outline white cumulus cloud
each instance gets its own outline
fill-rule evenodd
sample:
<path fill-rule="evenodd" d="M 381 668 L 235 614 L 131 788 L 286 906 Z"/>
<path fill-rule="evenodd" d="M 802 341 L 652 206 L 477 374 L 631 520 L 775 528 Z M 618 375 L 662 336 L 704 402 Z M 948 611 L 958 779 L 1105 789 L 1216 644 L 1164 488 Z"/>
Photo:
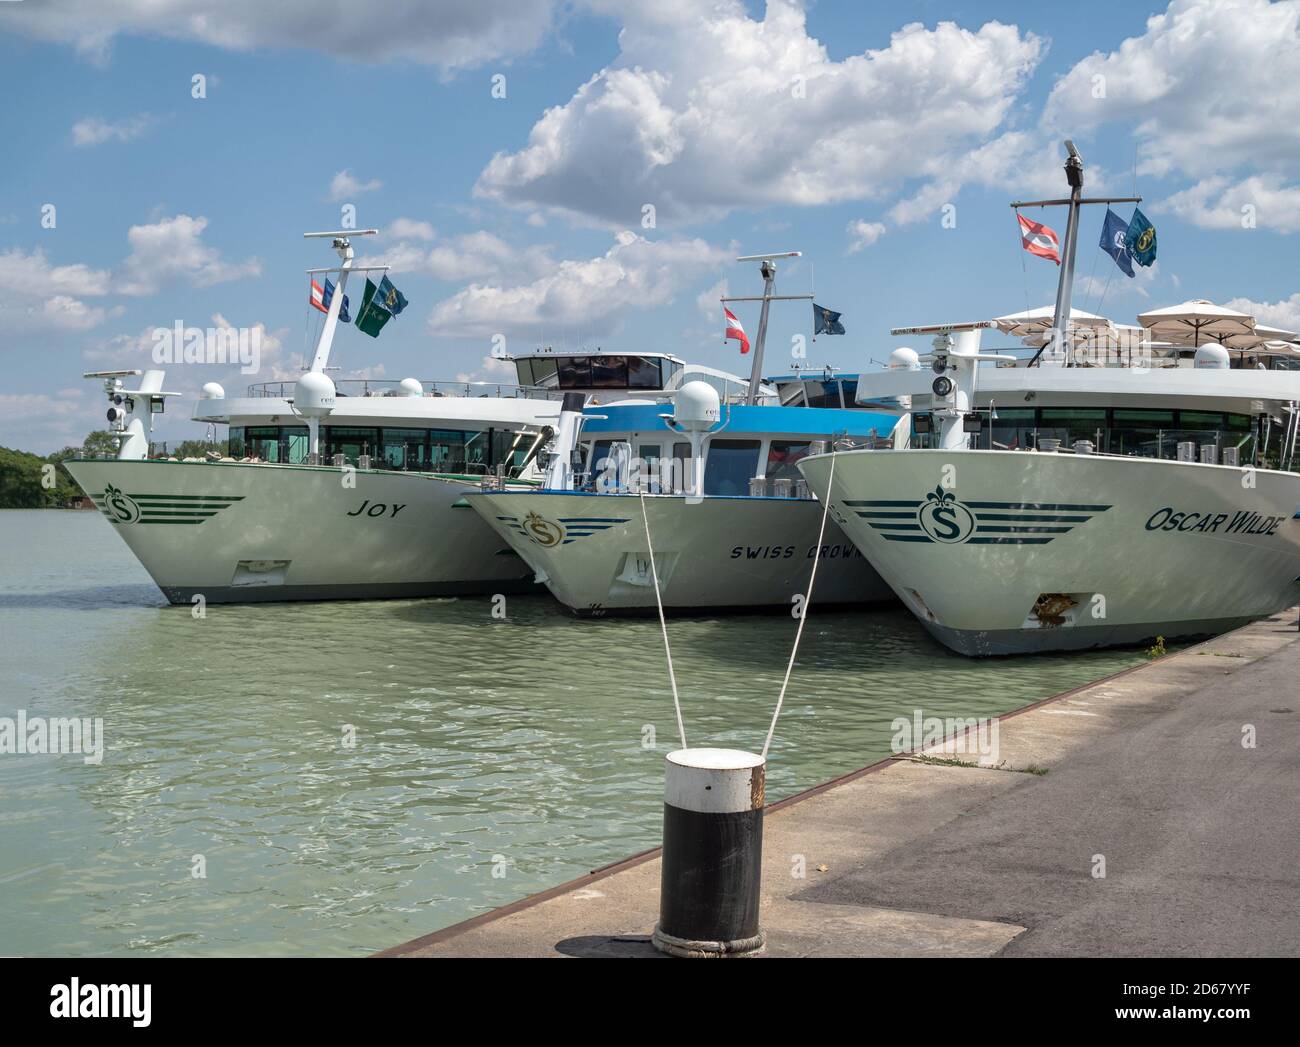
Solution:
<path fill-rule="evenodd" d="M 544 331 L 583 330 L 597 334 L 620 330 L 625 312 L 666 305 L 698 277 L 729 261 L 732 253 L 699 239 L 648 240 L 624 231 L 605 254 L 586 259 L 558 261 L 535 279 L 520 282 L 474 283 L 435 305 L 428 325 L 435 336 L 456 338 L 487 337 L 497 332 L 535 337 Z"/>
<path fill-rule="evenodd" d="M 644 204 L 654 204 L 660 221 L 681 222 L 720 216 L 731 210 L 781 204 L 808 205 L 888 198 L 910 183 L 951 178 L 962 157 L 1003 130 L 1025 82 L 1046 49 L 1041 38 L 993 21 L 973 31 L 945 21 L 929 28 L 914 22 L 893 33 L 888 46 L 835 61 L 807 31 L 803 9 L 793 0 L 769 0 L 763 20 L 750 19 L 741 0 L 720 0 L 712 5 L 627 6 L 618 59 L 583 84 L 569 101 L 544 111 L 521 150 L 496 154 L 478 179 L 475 193 L 521 207 L 554 209 L 615 226 L 638 219 Z"/>
<path fill-rule="evenodd" d="M 1291 170 L 1300 151 L 1300 92 L 1294 88 L 1295 71 L 1300 68 L 1300 3 L 1295 0 L 1174 0 L 1164 12 L 1148 19 L 1143 35 L 1126 39 L 1113 52 L 1097 52 L 1077 63 L 1052 89 L 1045 111 L 1045 123 L 1062 131 L 1081 132 L 1107 123 L 1131 123 L 1138 150 L 1140 172 L 1160 176 L 1176 170 L 1199 178 L 1247 164 L 1259 170 Z"/>
<path fill-rule="evenodd" d="M 228 261 L 214 248 L 202 242 L 202 235 L 208 224 L 208 218 L 180 214 L 154 223 L 131 226 L 127 238 L 133 252 L 123 261 L 113 290 L 117 293 L 134 296 L 153 294 L 167 282 L 180 279 L 201 287 L 261 274 L 261 263 L 255 258 L 238 261 Z"/>
<path fill-rule="evenodd" d="M 1227 229 L 1260 229 L 1283 233 L 1300 232 L 1300 185 L 1286 184 L 1280 175 L 1267 174 L 1251 176 L 1238 181 L 1222 176 L 1213 176 L 1171 196 L 1152 210 L 1171 212 L 1186 220 L 1204 228 Z"/>
<path fill-rule="evenodd" d="M 0 4 L 0 26 L 39 39 L 69 44 L 94 62 L 108 62 L 115 36 L 129 34 L 193 41 L 236 51 L 267 49 L 311 49 L 353 61 L 408 61 L 437 66 L 445 75 L 495 59 L 506 59 L 531 52 L 545 38 L 554 21 L 558 0 L 473 0 L 399 0 L 378 5 L 348 3 L 343 0 L 220 0 L 47 0 L 38 2 Z"/>
<path fill-rule="evenodd" d="M 886 227 L 883 223 L 873 222 L 858 219 L 850 222 L 847 227 L 850 238 L 850 242 L 847 252 L 851 254 L 859 252 L 877 241 L 886 231 Z"/>
<path fill-rule="evenodd" d="M 148 114 L 141 114 L 132 118 L 115 122 L 106 121 L 98 117 L 87 117 L 74 124 L 71 132 L 73 144 L 79 147 L 86 147 L 99 145 L 112 140 L 127 142 L 139 137 L 153 124 L 153 118 Z"/>
<path fill-rule="evenodd" d="M 329 197 L 333 202 L 343 201 L 357 195 L 377 190 L 382 187 L 382 182 L 376 179 L 363 181 L 353 176 L 350 170 L 346 169 L 336 173 L 333 177 L 330 184 Z"/>

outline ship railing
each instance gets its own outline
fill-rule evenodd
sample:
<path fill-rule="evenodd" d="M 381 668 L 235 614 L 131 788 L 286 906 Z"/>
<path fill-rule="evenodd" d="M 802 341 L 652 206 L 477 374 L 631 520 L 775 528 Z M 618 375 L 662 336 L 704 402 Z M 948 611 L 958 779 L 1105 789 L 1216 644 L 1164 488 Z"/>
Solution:
<path fill-rule="evenodd" d="M 423 397 L 479 397 L 554 400 L 562 399 L 564 391 L 516 384 L 476 381 L 422 381 Z M 334 382 L 337 394 L 341 396 L 370 397 L 401 397 L 407 395 L 398 380 L 354 379 L 341 379 Z M 270 381 L 248 385 L 245 395 L 250 398 L 293 399 L 296 381 Z"/>

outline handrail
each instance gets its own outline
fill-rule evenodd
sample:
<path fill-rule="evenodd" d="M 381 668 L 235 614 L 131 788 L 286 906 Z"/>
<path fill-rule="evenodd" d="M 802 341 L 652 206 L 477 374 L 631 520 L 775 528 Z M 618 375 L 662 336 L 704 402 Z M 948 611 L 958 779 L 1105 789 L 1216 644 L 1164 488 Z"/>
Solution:
<path fill-rule="evenodd" d="M 430 398 L 450 396 L 543 399 L 559 399 L 562 391 L 508 383 L 469 381 L 423 381 L 424 397 Z M 337 391 L 343 396 L 376 397 L 402 397 L 400 381 L 369 379 L 341 379 L 333 382 Z M 251 384 L 247 387 L 245 395 L 250 398 L 268 398 L 293 399 L 296 381 L 271 381 Z"/>

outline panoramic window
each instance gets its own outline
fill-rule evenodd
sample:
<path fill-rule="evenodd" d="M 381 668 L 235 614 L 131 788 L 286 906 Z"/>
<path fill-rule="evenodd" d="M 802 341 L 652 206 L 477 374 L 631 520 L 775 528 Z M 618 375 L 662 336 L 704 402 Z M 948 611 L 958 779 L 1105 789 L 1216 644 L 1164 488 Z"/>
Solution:
<path fill-rule="evenodd" d="M 810 453 L 810 441 L 784 441 L 772 440 L 770 444 L 766 474 L 768 479 L 801 479 L 796 463 Z"/>
<path fill-rule="evenodd" d="M 382 431 L 382 451 L 377 465 L 387 469 L 416 471 L 427 468 L 426 449 L 427 430 L 411 428 L 391 428 L 385 427 Z"/>
<path fill-rule="evenodd" d="M 591 361 L 591 385 L 596 388 L 612 388 L 617 389 L 626 388 L 628 383 L 628 365 L 626 356 L 592 356 Z"/>
<path fill-rule="evenodd" d="M 581 357 L 561 358 L 558 365 L 558 384 L 560 388 L 591 388 L 591 361 L 589 357 Z"/>
<path fill-rule="evenodd" d="M 649 359 L 642 357 L 633 356 L 628 358 L 628 387 L 632 389 L 655 389 L 662 388 L 662 377 L 659 359 Z"/>
<path fill-rule="evenodd" d="M 429 468 L 434 471 L 447 472 L 460 472 L 464 471 L 465 455 L 465 433 L 457 430 L 444 430 L 438 429 L 429 431 Z"/>
<path fill-rule="evenodd" d="M 331 461 L 334 455 L 343 454 L 349 464 L 355 464 L 361 454 L 374 454 L 378 446 L 377 429 L 366 427 L 353 427 L 331 426 L 325 429 L 323 441 L 326 447 L 325 456 L 327 463 Z"/>
<path fill-rule="evenodd" d="M 757 475 L 760 443 L 756 440 L 715 440 L 708 445 L 703 492 L 707 495 L 747 495 L 749 491 L 749 481 Z"/>

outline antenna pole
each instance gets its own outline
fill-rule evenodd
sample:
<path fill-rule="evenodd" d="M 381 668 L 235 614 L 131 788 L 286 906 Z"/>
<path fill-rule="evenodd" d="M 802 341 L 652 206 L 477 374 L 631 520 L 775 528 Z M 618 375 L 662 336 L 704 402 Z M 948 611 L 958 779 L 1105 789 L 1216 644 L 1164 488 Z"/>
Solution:
<path fill-rule="evenodd" d="M 1083 162 L 1072 141 L 1067 139 L 1065 145 L 1069 155 L 1064 168 L 1070 188 L 1069 207 L 1053 325 L 1053 342 L 1064 358 L 1068 347 L 1068 330 L 1072 307 L 1072 287 L 1074 275 L 1080 201 L 1083 187 Z"/>
<path fill-rule="evenodd" d="M 341 259 L 339 281 L 329 306 L 328 311 L 318 342 L 310 370 L 317 372 L 323 372 L 328 361 L 337 325 L 342 302 L 354 256 L 353 249 L 348 238 L 337 238 L 333 244 Z"/>
<path fill-rule="evenodd" d="M 762 367 L 771 298 L 774 288 L 776 269 L 775 263 L 770 259 L 763 259 L 759 270 L 765 281 L 764 292 L 754 350 L 754 356 L 748 393 L 746 403 L 757 404 L 761 385 Z"/>
<path fill-rule="evenodd" d="M 304 238 L 331 238 L 333 247 L 340 256 L 339 281 L 328 309 L 327 316 L 319 337 L 310 370 L 323 373 L 329 358 L 344 294 L 355 254 L 349 238 L 354 235 L 376 235 L 379 230 L 373 229 L 347 231 L 305 233 Z"/>

